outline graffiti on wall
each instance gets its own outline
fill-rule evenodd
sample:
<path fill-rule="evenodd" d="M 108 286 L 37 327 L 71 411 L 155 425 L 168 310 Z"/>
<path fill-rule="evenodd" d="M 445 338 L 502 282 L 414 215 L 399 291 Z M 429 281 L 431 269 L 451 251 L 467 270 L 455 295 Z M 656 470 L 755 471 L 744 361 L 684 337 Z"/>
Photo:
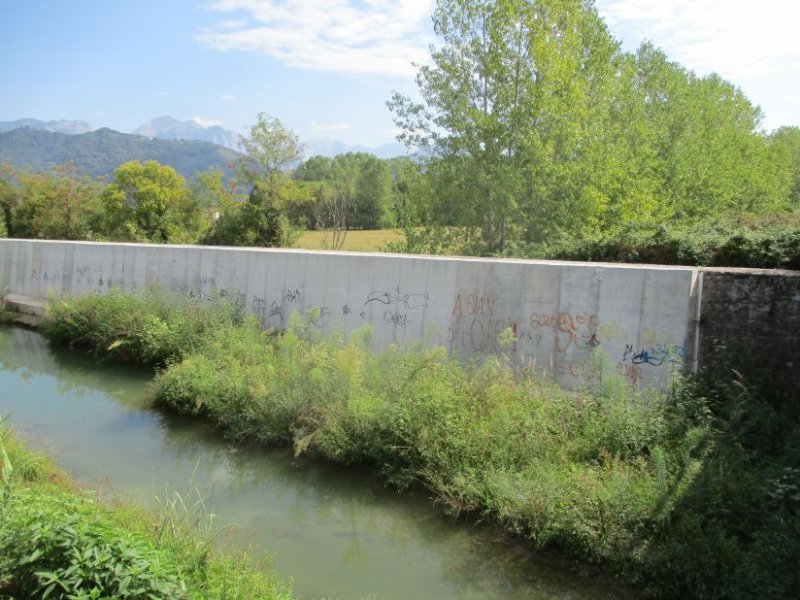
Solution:
<path fill-rule="evenodd" d="M 561 312 L 557 314 L 550 314 L 534 312 L 530 317 L 530 325 L 532 330 L 537 331 L 543 330 L 552 331 L 554 338 L 555 351 L 562 355 L 572 348 L 579 350 L 590 350 L 600 345 L 598 334 L 599 319 L 596 315 L 592 315 L 579 313 Z"/>

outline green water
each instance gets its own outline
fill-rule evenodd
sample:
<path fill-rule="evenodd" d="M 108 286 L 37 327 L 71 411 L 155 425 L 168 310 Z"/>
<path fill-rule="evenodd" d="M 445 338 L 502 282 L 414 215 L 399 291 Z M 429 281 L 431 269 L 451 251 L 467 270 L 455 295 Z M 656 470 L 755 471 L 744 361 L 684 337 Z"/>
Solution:
<path fill-rule="evenodd" d="M 578 599 L 619 597 L 619 591 L 553 560 L 539 559 L 489 528 L 445 518 L 422 493 L 397 495 L 365 470 L 295 460 L 288 451 L 233 447 L 200 423 L 165 415 L 149 408 L 148 395 L 151 376 L 145 371 L 99 364 L 77 353 L 51 350 L 39 334 L 16 328 L 0 328 L 0 413 L 33 446 L 47 451 L 65 470 L 103 495 L 121 495 L 147 503 L 165 495 L 165 489 L 173 489 L 192 499 L 196 490 L 205 500 L 205 507 L 216 515 L 216 525 L 236 524 L 224 531 L 226 541 L 272 554 L 274 567 L 285 577 L 293 577 L 295 593 L 301 598 L 382 599 Z"/>

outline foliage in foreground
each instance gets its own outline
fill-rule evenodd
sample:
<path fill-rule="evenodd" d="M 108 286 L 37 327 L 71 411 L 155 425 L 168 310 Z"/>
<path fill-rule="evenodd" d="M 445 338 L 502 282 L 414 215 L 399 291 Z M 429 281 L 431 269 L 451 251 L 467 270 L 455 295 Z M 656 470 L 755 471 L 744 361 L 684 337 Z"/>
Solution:
<path fill-rule="evenodd" d="M 148 515 L 134 507 L 121 505 L 111 508 L 98 505 L 90 495 L 76 491 L 72 485 L 41 457 L 29 452 L 10 436 L 8 429 L 0 423 L 0 455 L 2 459 L 2 476 L 0 483 L 0 597 L 25 598 L 123 599 L 202 598 L 248 598 L 288 600 L 291 596 L 273 574 L 263 570 L 245 555 L 235 558 L 211 555 L 208 538 L 193 530 L 198 521 L 187 520 L 174 503 L 159 515 Z"/>
<path fill-rule="evenodd" d="M 296 319 L 281 336 L 266 335 L 254 320 L 218 327 L 157 376 L 157 395 L 162 406 L 213 421 L 232 439 L 292 443 L 297 453 L 309 453 L 338 463 L 372 463 L 399 487 L 422 482 L 448 509 L 490 519 L 539 548 L 551 548 L 607 565 L 653 597 L 787 597 L 800 583 L 795 557 L 800 556 L 800 417 L 793 403 L 775 402 L 723 368 L 713 384 L 682 382 L 665 397 L 638 395 L 608 371 L 600 354 L 585 389 L 577 393 L 564 392 L 532 370 L 518 368 L 503 358 L 490 358 L 482 365 L 464 365 L 448 357 L 442 349 L 369 351 L 369 331 L 321 337 L 311 319 Z"/>

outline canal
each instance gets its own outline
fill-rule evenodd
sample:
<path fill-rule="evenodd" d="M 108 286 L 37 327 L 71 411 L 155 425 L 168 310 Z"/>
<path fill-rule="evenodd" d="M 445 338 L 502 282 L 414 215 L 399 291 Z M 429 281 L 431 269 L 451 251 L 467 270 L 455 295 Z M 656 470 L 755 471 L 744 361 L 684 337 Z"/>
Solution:
<path fill-rule="evenodd" d="M 14 327 L 0 327 L 0 415 L 30 446 L 44 451 L 73 477 L 102 496 L 119 496 L 150 504 L 178 492 L 191 503 L 202 497 L 205 510 L 214 514 L 221 542 L 251 549 L 256 554 L 270 553 L 274 567 L 285 578 L 293 578 L 293 588 L 298 598 L 379 599 L 552 599 L 617 598 L 621 591 L 558 560 L 535 557 L 520 544 L 502 537 L 494 528 L 445 517 L 422 491 L 399 494 L 388 488 L 368 470 L 295 459 L 287 449 L 265 449 L 231 445 L 200 422 L 164 414 L 150 407 L 151 372 L 105 364 L 79 353 L 52 349 L 38 333 Z"/>

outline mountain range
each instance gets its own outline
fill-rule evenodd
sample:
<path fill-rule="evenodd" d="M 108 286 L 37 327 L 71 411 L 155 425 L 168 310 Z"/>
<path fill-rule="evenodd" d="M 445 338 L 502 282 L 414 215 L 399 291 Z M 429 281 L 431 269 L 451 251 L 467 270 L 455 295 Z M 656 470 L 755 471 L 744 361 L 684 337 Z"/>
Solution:
<path fill-rule="evenodd" d="M 183 121 L 167 116 L 153 118 L 136 129 L 131 133 L 153 139 L 190 140 L 204 141 L 220 145 L 236 151 L 240 151 L 239 135 L 218 125 L 205 126 L 195 120 Z"/>
<path fill-rule="evenodd" d="M 150 120 L 135 129 L 130 133 L 152 139 L 203 141 L 223 146 L 235 151 L 241 151 L 239 134 L 215 124 L 208 125 L 197 119 L 182 121 L 169 116 L 161 116 Z M 358 145 L 351 145 L 341 141 L 327 138 L 310 140 L 305 143 L 305 157 L 319 155 L 331 157 L 349 152 L 365 152 L 373 154 L 379 158 L 387 159 L 408 154 L 406 147 L 398 143 L 388 143 L 373 147 Z M 26 118 L 13 121 L 0 122 L 0 132 L 21 128 L 67 134 L 83 134 L 95 130 L 92 126 L 84 121 L 68 120 L 44 121 Z"/>
<path fill-rule="evenodd" d="M 76 120 L 64 120 L 42 121 L 37 119 L 26 118 L 13 121 L 0 122 L 0 132 L 8 131 L 20 128 L 28 128 L 34 130 L 41 130 L 69 134 L 80 134 L 92 131 L 93 129 L 89 124 L 84 121 Z"/>
<path fill-rule="evenodd" d="M 71 163 L 79 174 L 95 177 L 109 177 L 118 166 L 132 160 L 154 160 L 170 166 L 187 179 L 193 178 L 197 172 L 218 169 L 228 172 L 231 164 L 241 155 L 231 149 L 212 143 L 200 141 L 149 139 L 143 136 L 121 133 L 105 128 L 78 134 L 69 134 L 27 127 L 0 132 L 0 163 L 7 163 L 17 168 L 41 171 L 51 170 L 56 165 Z"/>

